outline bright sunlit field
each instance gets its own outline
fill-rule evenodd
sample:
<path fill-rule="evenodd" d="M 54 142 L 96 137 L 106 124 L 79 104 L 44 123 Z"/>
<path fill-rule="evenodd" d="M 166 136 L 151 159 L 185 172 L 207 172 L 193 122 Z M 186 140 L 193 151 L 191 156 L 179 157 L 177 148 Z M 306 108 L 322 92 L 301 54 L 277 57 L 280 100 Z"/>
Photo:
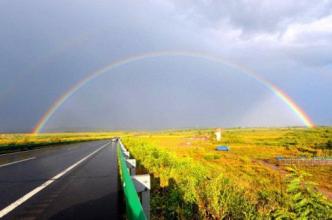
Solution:
<path fill-rule="evenodd" d="M 320 157 L 329 158 L 332 154 L 332 128 L 314 128 L 310 129 L 298 128 L 292 128 L 268 129 L 258 128 L 256 129 L 225 129 L 222 134 L 222 138 L 220 142 L 215 141 L 213 130 L 172 131 L 153 133 L 138 133 L 133 136 L 124 140 L 127 146 L 142 166 L 155 176 L 155 188 L 153 194 L 153 208 L 155 218 L 162 217 L 166 218 L 184 216 L 188 218 L 200 217 L 209 218 L 218 218 L 223 217 L 235 219 L 278 216 L 287 215 L 291 216 L 292 212 L 296 212 L 290 203 L 294 202 L 292 196 L 290 175 L 293 175 L 293 180 L 301 182 L 298 186 L 300 188 L 307 183 L 314 186 L 313 190 L 318 196 L 321 192 L 327 200 L 332 200 L 332 165 L 302 165 L 294 166 L 294 170 L 289 170 L 290 166 L 278 166 L 276 157 L 292 158 L 303 157 L 307 158 Z M 226 145 L 231 148 L 227 153 L 214 150 L 217 145 Z M 306 192 L 301 192 L 302 196 L 307 197 Z M 331 213 L 331 205 L 327 210 Z M 163 204 L 168 204 L 168 210 Z M 197 209 L 192 208 L 194 205 Z"/>

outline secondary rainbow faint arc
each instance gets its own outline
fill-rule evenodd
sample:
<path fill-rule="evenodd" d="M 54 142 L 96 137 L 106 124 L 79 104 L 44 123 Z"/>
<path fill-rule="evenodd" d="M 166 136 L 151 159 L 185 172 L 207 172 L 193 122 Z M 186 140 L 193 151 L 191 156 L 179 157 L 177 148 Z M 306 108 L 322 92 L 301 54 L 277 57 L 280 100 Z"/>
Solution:
<path fill-rule="evenodd" d="M 270 90 L 286 104 L 301 120 L 307 127 L 314 127 L 314 124 L 310 118 L 305 112 L 305 111 L 298 106 L 287 94 L 278 87 L 272 83 L 258 75 L 257 73 L 250 69 L 242 65 L 226 60 L 221 57 L 209 54 L 203 52 L 189 51 L 159 51 L 155 52 L 150 52 L 131 56 L 118 60 L 114 61 L 108 65 L 89 74 L 84 78 L 74 85 L 55 101 L 45 114 L 42 117 L 38 122 L 33 130 L 33 133 L 40 133 L 40 132 L 47 122 L 57 110 L 67 100 L 81 88 L 89 82 L 99 76 L 117 67 L 128 64 L 135 61 L 138 61 L 150 58 L 179 56 L 199 58 L 209 60 L 215 62 L 222 63 L 234 68 L 241 70 L 241 73 L 245 74 L 250 77 L 254 79 L 262 84 Z"/>

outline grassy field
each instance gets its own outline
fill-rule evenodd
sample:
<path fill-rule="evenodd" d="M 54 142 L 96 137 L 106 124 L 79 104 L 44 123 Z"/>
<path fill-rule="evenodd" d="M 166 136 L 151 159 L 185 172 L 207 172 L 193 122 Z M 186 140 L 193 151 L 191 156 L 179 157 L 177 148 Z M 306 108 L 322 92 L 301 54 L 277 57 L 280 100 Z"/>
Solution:
<path fill-rule="evenodd" d="M 320 219 L 327 219 L 332 217 L 331 209 L 332 189 L 332 165 L 299 165 L 295 167 L 278 166 L 275 158 L 279 156 L 290 158 L 303 157 L 307 158 L 318 157 L 332 157 L 332 128 L 323 128 L 308 129 L 300 128 L 260 129 L 224 129 L 222 137 L 222 141 L 218 143 L 214 139 L 213 130 L 174 131 L 153 133 L 137 133 L 130 137 L 125 138 L 124 142 L 143 169 L 153 174 L 152 206 L 153 218 L 208 219 L 239 219 L 278 218 L 292 219 L 309 217 Z M 230 147 L 230 152 L 218 152 L 214 150 L 217 145 L 226 145 Z"/>
<path fill-rule="evenodd" d="M 311 158 L 332 156 L 332 128 L 328 127 L 307 129 L 303 128 L 247 129 L 225 129 L 222 134 L 222 142 L 215 141 L 213 129 L 154 132 L 140 132 L 82 133 L 53 133 L 36 135 L 32 134 L 0 134 L 0 153 L 32 149 L 48 145 L 83 141 L 107 139 L 117 136 L 123 137 L 124 143 L 138 161 L 138 172 L 152 174 L 151 208 L 152 219 L 332 219 L 332 165 L 315 165 L 279 166 L 275 157 L 295 158 L 300 157 Z M 219 145 L 226 145 L 230 147 L 230 152 L 219 152 L 214 149 Z"/>
<path fill-rule="evenodd" d="M 33 134 L 0 134 L 0 153 L 7 153 L 15 151 L 27 150 L 45 146 L 47 145 L 62 144 L 77 142 L 84 141 L 96 140 L 107 139 L 111 138 L 115 136 L 123 136 L 126 134 L 122 132 L 95 133 L 91 132 L 92 133 L 61 133 Z"/>

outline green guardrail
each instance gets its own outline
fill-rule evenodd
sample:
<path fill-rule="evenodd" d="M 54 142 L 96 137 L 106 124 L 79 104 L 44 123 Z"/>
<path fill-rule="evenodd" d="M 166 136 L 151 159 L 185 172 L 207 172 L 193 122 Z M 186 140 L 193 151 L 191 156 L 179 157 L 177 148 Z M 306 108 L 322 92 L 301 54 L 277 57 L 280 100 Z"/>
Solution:
<path fill-rule="evenodd" d="M 147 219 L 145 215 L 140 201 L 133 182 L 127 167 L 123 152 L 122 152 L 118 143 L 117 147 L 117 151 L 119 163 L 121 180 L 122 185 L 124 193 L 126 205 L 126 214 L 128 219 L 131 220 L 145 220 Z"/>

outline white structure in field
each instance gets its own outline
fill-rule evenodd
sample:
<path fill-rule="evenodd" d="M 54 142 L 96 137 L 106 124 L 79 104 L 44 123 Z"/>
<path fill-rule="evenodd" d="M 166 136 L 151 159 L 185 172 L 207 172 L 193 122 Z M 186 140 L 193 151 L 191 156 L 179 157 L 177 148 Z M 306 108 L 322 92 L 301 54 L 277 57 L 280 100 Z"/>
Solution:
<path fill-rule="evenodd" d="M 216 141 L 221 141 L 222 135 L 222 129 L 221 128 L 217 128 L 215 131 L 215 135 Z"/>

